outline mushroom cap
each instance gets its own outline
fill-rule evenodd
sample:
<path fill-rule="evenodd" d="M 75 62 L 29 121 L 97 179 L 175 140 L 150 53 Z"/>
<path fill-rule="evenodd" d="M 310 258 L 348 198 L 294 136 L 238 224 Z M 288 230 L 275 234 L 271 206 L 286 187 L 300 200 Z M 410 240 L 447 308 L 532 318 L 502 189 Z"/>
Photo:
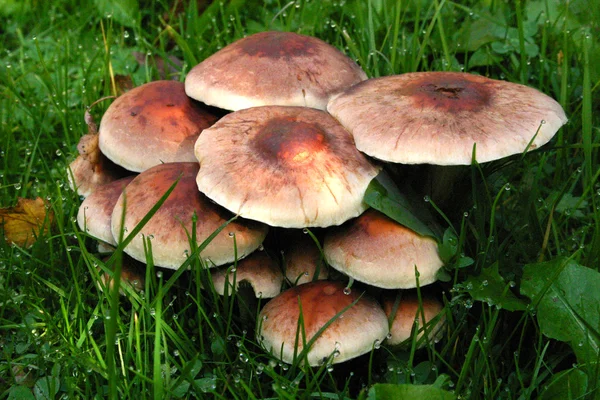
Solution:
<path fill-rule="evenodd" d="M 286 279 L 293 285 L 298 285 L 311 282 L 317 270 L 317 266 L 319 266 L 319 273 L 317 277 L 318 280 L 323 280 L 328 278 L 329 273 L 327 265 L 321 259 L 321 254 L 319 249 L 311 237 L 305 234 L 296 236 L 284 252 L 284 269 Z"/>
<path fill-rule="evenodd" d="M 142 85 L 127 92 L 116 99 L 109 107 L 102 118 L 99 130 L 99 145 L 103 154 L 115 163 L 131 171 L 140 172 L 161 163 L 195 161 L 193 146 L 201 131 L 214 123 L 218 118 L 209 111 L 207 107 L 186 96 L 183 83 L 175 81 L 156 81 Z"/>
<path fill-rule="evenodd" d="M 357 150 L 350 135 L 337 121 L 324 111 L 303 107 L 265 106 L 238 111 L 227 115 L 200 136 L 195 145 L 196 154 L 201 166 L 197 179 L 198 188 L 211 199 L 236 214 L 275 226 L 298 228 L 305 227 L 322 227 L 340 224 L 362 213 L 367 207 L 363 200 L 367 186 L 380 170 Z"/>
<path fill-rule="evenodd" d="M 358 149 L 369 155 L 382 160 L 407 164 L 427 163 L 441 165 L 471 165 L 474 144 L 476 144 L 476 160 L 481 163 L 490 161 L 537 148 L 547 143 L 567 120 L 563 109 L 555 100 L 535 89 L 522 85 L 465 73 L 447 72 L 420 72 L 377 78 L 359 83 L 331 100 L 327 108 L 353 135 Z"/>
<path fill-rule="evenodd" d="M 113 210 L 122 192 L 129 183 L 133 180 L 135 176 L 129 176 L 100 186 L 93 192 L 89 196 L 84 199 L 79 208 L 77 216 L 77 221 L 81 230 L 98 239 L 108 244 L 113 245 L 117 244 L 112 234 L 111 225 L 111 219 Z"/>
<path fill-rule="evenodd" d="M 286 363 L 292 363 L 294 359 L 295 347 L 298 355 L 303 350 L 303 333 L 307 344 L 323 326 L 354 301 L 358 301 L 331 323 L 314 342 L 307 353 L 307 359 L 310 366 L 316 366 L 333 355 L 332 363 L 339 363 L 371 351 L 375 347 L 388 335 L 388 321 L 380 305 L 369 297 L 354 290 L 349 293 L 342 282 L 316 281 L 291 288 L 268 302 L 259 314 L 258 342 L 267 350 Z M 299 324 L 301 304 L 303 325 Z M 304 330 L 297 333 L 303 326 Z"/>
<path fill-rule="evenodd" d="M 233 217 L 228 211 L 213 203 L 198 191 L 194 180 L 199 168 L 198 163 L 163 163 L 139 174 L 128 186 L 117 202 L 112 215 L 112 231 L 115 238 L 119 237 L 121 230 L 126 234 L 131 232 L 178 178 L 178 183 L 162 205 L 131 242 L 123 250 L 137 260 L 145 262 L 144 239 L 149 238 L 152 244 L 152 255 L 155 265 L 176 270 L 191 254 L 190 241 L 194 228 L 193 217 L 197 217 L 195 229 L 198 246 L 224 223 Z M 221 265 L 235 260 L 234 242 L 233 237 L 237 246 L 237 257 L 241 259 L 259 247 L 266 235 L 268 227 L 253 221 L 237 219 L 225 227 L 201 252 L 201 257 L 210 264 Z M 120 222 L 125 211 L 124 224 Z M 124 211 L 124 199 L 127 205 Z"/>
<path fill-rule="evenodd" d="M 242 281 L 247 281 L 252 287 L 257 298 L 271 298 L 276 296 L 281 292 L 281 288 L 283 281 L 283 275 L 276 261 L 268 255 L 266 251 L 256 251 L 244 259 L 239 261 L 234 269 L 233 267 L 225 268 L 219 268 L 211 272 L 213 285 L 217 294 L 224 295 L 226 282 L 230 288 L 228 292 L 230 296 L 233 291 L 231 287 L 233 284 L 235 274 L 235 284 L 236 290 Z"/>
<path fill-rule="evenodd" d="M 410 338 L 413 327 L 422 331 L 416 336 L 418 342 L 425 333 L 423 327 L 431 321 L 441 313 L 443 306 L 441 302 L 432 296 L 422 293 L 421 306 L 423 315 L 419 309 L 419 303 L 417 294 L 413 291 L 403 292 L 391 324 L 390 333 L 385 342 L 390 345 L 398 345 Z M 445 316 L 442 314 L 435 325 L 427 330 L 429 339 L 435 341 L 439 340 L 443 333 L 442 329 L 445 322 Z M 395 300 L 394 296 L 386 296 L 383 301 L 383 308 L 389 319 L 394 309 Z M 427 343 L 427 341 L 422 341 L 416 348 L 423 348 Z"/>
<path fill-rule="evenodd" d="M 367 78 L 366 74 L 354 61 L 334 47 L 319 39 L 312 37 L 289 32 L 268 31 L 255 34 L 239 40 L 227 46 L 195 66 L 186 76 L 185 87 L 188 95 L 207 104 L 230 110 L 236 110 L 265 105 L 283 105 L 312 107 L 324 110 L 330 97 Z"/>
<path fill-rule="evenodd" d="M 331 228 L 325 236 L 323 249 L 325 257 L 330 266 L 357 280 L 377 287 L 389 289 L 402 288 L 413 288 L 417 286 L 415 271 L 415 266 L 419 273 L 419 285 L 424 286 L 436 281 L 436 274 L 443 264 L 438 254 L 437 242 L 431 238 L 419 235 L 415 232 L 394 221 L 378 211 L 370 209 L 359 217 L 339 227 Z"/>
<path fill-rule="evenodd" d="M 129 257 L 123 257 L 121 266 L 120 283 L 121 287 L 119 290 L 119 294 L 123 296 L 127 294 L 123 291 L 123 286 L 128 286 L 137 292 L 138 292 L 144 289 L 145 281 L 145 265 Z M 113 277 L 99 267 L 98 269 L 100 276 L 101 285 L 99 281 L 97 287 L 103 292 L 105 287 L 109 292 L 113 289 L 114 283 Z M 108 261 L 107 257 L 104 261 Z"/>

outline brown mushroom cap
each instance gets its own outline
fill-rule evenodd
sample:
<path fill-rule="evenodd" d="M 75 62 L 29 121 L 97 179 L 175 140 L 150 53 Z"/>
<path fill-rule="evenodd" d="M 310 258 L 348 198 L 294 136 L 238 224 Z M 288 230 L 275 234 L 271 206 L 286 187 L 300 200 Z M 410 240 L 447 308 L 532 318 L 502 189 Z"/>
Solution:
<path fill-rule="evenodd" d="M 377 287 L 390 289 L 399 288 L 413 288 L 417 286 L 415 271 L 415 266 L 419 273 L 419 285 L 424 286 L 435 281 L 437 272 L 443 264 L 438 254 L 437 243 L 432 238 L 421 236 L 396 222 L 374 209 L 370 209 L 359 217 L 339 227 L 331 228 L 325 237 L 323 249 L 326 260 L 334 268 L 357 280 Z"/>
<path fill-rule="evenodd" d="M 201 165 L 197 178 L 198 188 L 211 199 L 234 213 L 275 226 L 300 228 L 337 225 L 363 212 L 368 207 L 362 200 L 369 183 L 380 170 L 357 150 L 349 133 L 333 118 L 324 111 L 303 107 L 264 106 L 238 111 L 227 115 L 201 135 L 195 145 L 196 155 Z"/>
<path fill-rule="evenodd" d="M 324 110 L 331 96 L 367 78 L 361 68 L 352 60 L 334 47 L 319 39 L 289 32 L 279 32 L 272 31 L 258 33 L 239 40 L 220 50 L 193 68 L 185 79 L 186 92 L 191 97 L 207 104 L 230 110 L 236 110 L 265 105 L 283 105 L 312 107 Z"/>
<path fill-rule="evenodd" d="M 227 268 L 219 268 L 211 272 L 213 285 L 217 294 L 224 295 L 226 282 L 229 286 L 228 293 L 231 295 L 233 291 L 232 287 L 235 277 L 235 284 L 236 290 L 242 281 L 248 282 L 252 287 L 257 298 L 270 298 L 274 297 L 280 293 L 283 280 L 283 275 L 276 261 L 268 255 L 266 251 L 255 251 L 248 257 L 238 262 L 235 268 L 231 267 Z"/>
<path fill-rule="evenodd" d="M 155 265 L 176 270 L 190 255 L 190 238 L 193 232 L 193 215 L 198 216 L 195 228 L 198 245 L 200 244 L 224 223 L 233 217 L 230 213 L 213 203 L 198 191 L 194 180 L 199 168 L 197 163 L 168 163 L 153 167 L 138 175 L 127 187 L 125 191 L 119 198 L 112 215 L 112 230 L 114 238 L 118 238 L 122 229 L 125 235 L 133 230 L 136 226 L 179 177 L 177 185 L 166 200 L 133 240 L 125 248 L 125 252 L 136 259 L 145 262 L 144 243 L 145 238 L 150 238 L 152 245 L 152 254 Z M 268 229 L 265 225 L 241 219 L 237 219 L 228 225 L 201 251 L 201 257 L 215 265 L 220 265 L 234 261 L 235 257 L 233 236 L 235 236 L 238 258 L 243 258 L 259 247 L 266 235 Z M 123 211 L 125 211 L 124 225 L 121 225 Z M 126 199 L 126 210 L 124 210 L 124 199 Z"/>
<path fill-rule="evenodd" d="M 125 295 L 124 286 L 128 286 L 135 291 L 139 292 L 144 289 L 145 279 L 145 265 L 129 257 L 126 256 L 122 258 L 120 281 L 121 288 L 119 290 L 120 295 Z M 109 293 L 112 289 L 114 284 L 114 278 L 98 266 L 98 271 L 100 275 L 100 281 L 97 285 L 100 291 L 104 291 L 105 287 Z"/>
<path fill-rule="evenodd" d="M 389 336 L 386 341 L 389 345 L 398 345 L 410 338 L 413 327 L 422 331 L 417 334 L 417 342 L 422 338 L 426 331 L 422 328 L 439 315 L 443 308 L 442 303 L 433 296 L 422 294 L 422 301 L 420 307 L 417 294 L 413 291 L 402 292 L 401 298 L 393 318 Z M 441 315 L 435 325 L 427 329 L 429 340 L 438 341 L 443 333 L 442 328 L 446 319 Z M 391 296 L 387 296 L 383 301 L 383 308 L 386 314 L 389 318 L 394 310 L 395 297 Z M 428 343 L 424 341 L 417 345 L 417 348 L 422 348 Z"/>
<path fill-rule="evenodd" d="M 302 234 L 296 236 L 284 252 L 284 269 L 286 279 L 293 285 L 298 285 L 311 282 L 319 266 L 319 272 L 317 279 L 322 280 L 327 279 L 329 274 L 328 267 L 321 259 L 321 254 L 316 244 L 310 236 L 306 234 Z"/>
<path fill-rule="evenodd" d="M 381 160 L 409 164 L 427 163 L 441 165 L 467 165 L 471 163 L 473 147 L 476 143 L 476 161 L 481 162 L 491 161 L 537 148 L 548 142 L 567 119 L 561 106 L 553 99 L 535 89 L 522 85 L 465 73 L 445 72 L 420 72 L 378 78 L 359 83 L 330 101 L 327 108 L 353 135 L 358 149 Z M 526 147 L 535 136 L 531 146 Z"/>
<path fill-rule="evenodd" d="M 101 121 L 99 132 L 99 143 L 102 153 L 115 163 L 129 170 L 139 172 L 161 163 L 195 161 L 193 146 L 201 131 L 214 123 L 218 119 L 203 105 L 186 96 L 183 83 L 175 81 L 154 81 L 135 88 L 117 98 L 108 108 Z"/>
<path fill-rule="evenodd" d="M 359 298 L 360 294 L 357 289 L 348 293 L 341 282 L 318 281 L 297 286 L 284 292 L 268 302 L 259 314 L 258 342 L 267 350 L 286 363 L 293 363 L 296 346 L 298 355 L 303 349 L 303 332 L 307 344 L 323 326 L 339 313 L 358 299 L 358 301 L 332 322 L 313 343 L 307 354 L 308 365 L 316 366 L 333 355 L 333 363 L 342 362 L 368 352 L 378 345 L 388 335 L 388 320 L 379 304 L 364 294 Z M 296 340 L 299 327 L 300 305 L 301 305 L 304 332 L 300 331 Z"/>
<path fill-rule="evenodd" d="M 94 237 L 110 245 L 116 245 L 116 241 L 113 237 L 111 227 L 111 219 L 113 210 L 122 192 L 129 183 L 133 180 L 135 176 L 129 176 L 100 186 L 83 201 L 78 210 L 77 221 L 80 229 Z"/>

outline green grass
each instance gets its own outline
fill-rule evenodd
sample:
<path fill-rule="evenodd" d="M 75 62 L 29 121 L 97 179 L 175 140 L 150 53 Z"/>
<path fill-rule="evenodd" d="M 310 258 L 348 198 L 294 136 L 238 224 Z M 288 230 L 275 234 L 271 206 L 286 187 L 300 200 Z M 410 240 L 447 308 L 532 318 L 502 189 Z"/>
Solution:
<path fill-rule="evenodd" d="M 19 197 L 47 199 L 56 217 L 51 232 L 26 249 L 0 241 L 0 398 L 177 398 L 210 396 L 214 398 L 358 398 L 369 390 L 383 397 L 383 383 L 429 385 L 454 393 L 457 398 L 599 398 L 599 333 L 600 197 L 599 166 L 600 6 L 584 1 L 571 1 L 568 7 L 556 1 L 383 1 L 238 1 L 209 3 L 152 1 L 6 1 L 0 3 L 0 206 L 13 206 Z M 96 255 L 94 241 L 77 229 L 75 218 L 81 199 L 67 187 L 67 165 L 76 155 L 77 140 L 88 130 L 83 118 L 86 108 L 97 99 L 119 93 L 119 77 L 127 77 L 136 85 L 160 78 L 151 57 L 141 66 L 132 53 L 178 57 L 184 65 L 173 77 L 182 80 L 193 65 L 239 37 L 266 29 L 289 30 L 323 38 L 358 61 L 370 77 L 429 70 L 466 71 L 530 85 L 559 100 L 570 119 L 549 146 L 522 157 L 471 167 L 462 184 L 454 188 L 452 205 L 438 205 L 420 200 L 446 231 L 442 244 L 446 262 L 446 279 L 435 286 L 444 299 L 445 335 L 440 342 L 423 350 L 382 347 L 357 360 L 338 365 L 307 369 L 278 362 L 258 347 L 254 336 L 257 312 L 264 301 L 253 301 L 244 287 L 230 299 L 199 287 L 210 287 L 210 278 L 196 257 L 177 271 L 163 271 L 148 264 L 144 291 L 118 298 L 116 289 L 108 293 L 98 290 L 98 266 L 109 269 L 120 266 L 121 251 L 106 262 Z M 92 107 L 97 122 L 110 101 Z M 547 277 L 540 269 L 556 273 Z"/>

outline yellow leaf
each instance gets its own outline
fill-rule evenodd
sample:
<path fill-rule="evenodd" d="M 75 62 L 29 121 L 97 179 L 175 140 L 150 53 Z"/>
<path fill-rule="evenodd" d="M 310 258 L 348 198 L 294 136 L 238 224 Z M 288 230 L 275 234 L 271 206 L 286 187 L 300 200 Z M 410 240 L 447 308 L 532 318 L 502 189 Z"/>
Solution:
<path fill-rule="evenodd" d="M 40 235 L 40 233 L 48 233 L 49 229 L 54 217 L 52 211 L 47 208 L 46 203 L 42 198 L 39 197 L 33 200 L 31 199 L 19 198 L 16 206 L 7 208 L 0 208 L 0 225 L 7 241 L 22 247 L 30 247 Z"/>

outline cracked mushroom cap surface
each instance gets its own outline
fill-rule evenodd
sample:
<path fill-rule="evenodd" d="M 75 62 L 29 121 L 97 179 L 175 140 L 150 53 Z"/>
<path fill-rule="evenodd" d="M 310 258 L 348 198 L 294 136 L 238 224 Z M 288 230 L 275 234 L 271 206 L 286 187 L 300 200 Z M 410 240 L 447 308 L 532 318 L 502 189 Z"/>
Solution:
<path fill-rule="evenodd" d="M 152 255 L 155 265 L 176 270 L 188 257 L 191 253 L 189 241 L 194 229 L 194 214 L 197 219 L 195 229 L 198 246 L 223 224 L 233 217 L 231 213 L 212 202 L 197 190 L 195 179 L 199 168 L 198 163 L 170 163 L 158 165 L 139 174 L 127 187 L 118 200 L 112 214 L 111 227 L 114 238 L 118 238 L 122 229 L 125 235 L 132 231 L 172 185 L 179 179 L 178 183 L 165 201 L 131 242 L 123 250 L 135 259 L 146 263 L 143 241 L 149 239 L 152 245 Z M 241 259 L 259 247 L 267 234 L 268 226 L 239 218 L 228 224 L 202 251 L 200 257 L 207 262 L 209 266 L 226 264 L 235 260 L 234 235 L 237 246 L 237 258 Z M 124 224 L 120 224 L 124 212 Z"/>
<path fill-rule="evenodd" d="M 79 208 L 77 218 L 78 225 L 81 230 L 102 241 L 113 246 L 117 244 L 112 234 L 111 225 L 111 219 L 113 210 L 121 194 L 127 185 L 133 180 L 135 176 L 129 176 L 100 186 L 92 193 L 84 199 Z"/>
<path fill-rule="evenodd" d="M 498 159 L 538 148 L 548 142 L 567 120 L 565 113 L 558 102 L 536 89 L 522 85 L 466 73 L 450 72 L 419 72 L 371 79 L 358 84 L 330 100 L 327 108 L 353 135 L 358 149 L 373 157 L 387 161 L 406 164 L 467 165 L 471 164 L 473 148 L 476 143 L 476 160 L 481 163 Z"/>
<path fill-rule="evenodd" d="M 197 179 L 198 189 L 214 201 L 236 214 L 274 226 L 293 228 L 314 227 L 324 227 L 339 224 L 362 213 L 368 207 L 362 200 L 367 187 L 380 169 L 357 150 L 351 136 L 337 121 L 324 111 L 303 107 L 265 106 L 237 111 L 227 115 L 210 128 L 205 130 L 196 142 L 195 151 L 201 166 Z"/>
<path fill-rule="evenodd" d="M 131 171 L 140 172 L 162 163 L 195 161 L 193 146 L 202 130 L 212 125 L 218 118 L 208 107 L 189 98 L 185 93 L 184 84 L 176 81 L 155 81 L 137 87 L 118 97 L 109 107 L 102 118 L 99 130 L 99 146 L 103 154 L 116 164 Z"/>
<path fill-rule="evenodd" d="M 225 289 L 225 284 L 229 285 L 228 292 L 230 296 L 233 292 L 233 285 L 235 281 L 236 290 L 242 281 L 248 282 L 252 287 L 257 298 L 272 298 L 278 295 L 281 291 L 282 284 L 284 279 L 283 274 L 276 261 L 263 250 L 254 252 L 250 255 L 237 263 L 237 267 L 221 268 L 211 271 L 213 285 L 217 294 L 224 295 Z"/>
<path fill-rule="evenodd" d="M 258 341 L 265 349 L 284 362 L 293 363 L 296 346 L 298 355 L 303 349 L 303 333 L 307 344 L 330 320 L 334 319 L 313 343 L 307 353 L 307 358 L 309 366 L 316 366 L 331 358 L 331 363 L 339 363 L 360 356 L 378 347 L 388 334 L 388 320 L 380 305 L 368 296 L 357 290 L 348 291 L 342 282 L 317 281 L 293 287 L 270 300 L 260 312 L 259 317 Z M 297 333 L 298 329 L 301 308 L 304 332 L 299 332 L 297 343 Z M 334 317 L 346 309 L 338 318 Z"/>
<path fill-rule="evenodd" d="M 325 236 L 323 248 L 325 257 L 330 266 L 355 279 L 373 286 L 387 289 L 408 288 L 418 287 L 415 272 L 415 266 L 419 273 L 419 285 L 424 286 L 437 281 L 436 273 L 443 265 L 438 253 L 438 246 L 434 239 L 420 235 L 396 222 L 374 209 L 370 209 L 362 215 L 338 227 L 331 228 Z"/>
<path fill-rule="evenodd" d="M 254 34 L 230 44 L 192 68 L 185 80 L 186 91 L 189 96 L 204 103 L 229 110 L 236 110 L 265 105 L 279 105 L 302 106 L 325 109 L 330 97 L 367 78 L 366 74 L 353 60 L 334 47 L 319 39 L 312 37 L 289 32 L 268 31 Z"/>

